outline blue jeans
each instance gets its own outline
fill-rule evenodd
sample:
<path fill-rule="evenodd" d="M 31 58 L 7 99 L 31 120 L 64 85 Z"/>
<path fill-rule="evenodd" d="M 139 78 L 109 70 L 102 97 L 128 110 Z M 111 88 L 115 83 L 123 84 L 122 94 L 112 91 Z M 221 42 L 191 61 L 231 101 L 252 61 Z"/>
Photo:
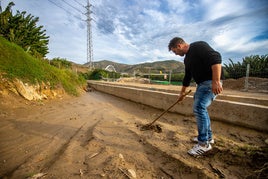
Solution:
<path fill-rule="evenodd" d="M 207 109 L 208 107 L 211 103 L 216 97 L 216 96 L 212 91 L 212 82 L 210 79 L 209 81 L 205 81 L 197 85 L 196 91 L 194 95 L 194 100 L 193 111 L 197 121 L 198 133 L 198 143 L 201 144 L 208 144 L 208 140 L 212 139 L 212 134 L 210 118 Z"/>

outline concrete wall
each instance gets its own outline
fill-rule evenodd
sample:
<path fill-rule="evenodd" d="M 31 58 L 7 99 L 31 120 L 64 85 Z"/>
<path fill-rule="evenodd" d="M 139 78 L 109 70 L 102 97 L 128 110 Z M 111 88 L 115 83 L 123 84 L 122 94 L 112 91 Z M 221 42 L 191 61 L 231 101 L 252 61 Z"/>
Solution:
<path fill-rule="evenodd" d="M 209 108 L 209 113 L 212 120 L 217 120 L 226 122 L 263 131 L 268 132 L 268 106 L 251 104 L 226 100 L 216 99 Z M 160 109 L 166 109 L 174 103 L 178 98 L 178 94 L 171 93 L 160 91 L 136 88 L 113 84 L 114 85 L 90 81 L 89 80 L 88 85 L 99 91 L 120 97 L 129 100 L 140 103 Z M 192 108 L 193 100 L 193 96 L 187 96 L 185 100 L 173 107 L 170 111 L 178 113 L 185 115 L 193 115 Z"/>

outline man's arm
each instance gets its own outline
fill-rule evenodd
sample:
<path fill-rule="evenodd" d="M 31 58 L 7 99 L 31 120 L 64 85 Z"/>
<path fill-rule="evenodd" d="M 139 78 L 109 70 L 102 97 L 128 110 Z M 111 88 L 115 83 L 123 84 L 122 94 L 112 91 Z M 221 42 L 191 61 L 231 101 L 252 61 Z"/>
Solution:
<path fill-rule="evenodd" d="M 185 97 L 185 92 L 187 87 L 186 86 L 182 86 L 179 97 L 179 100 L 183 100 Z"/>
<path fill-rule="evenodd" d="M 179 100 L 183 100 L 185 97 L 185 93 L 186 89 L 189 85 L 192 77 L 190 72 L 185 66 L 185 75 L 183 79 L 183 85 L 180 92 L 179 99 Z"/>
<path fill-rule="evenodd" d="M 215 64 L 213 65 L 212 66 L 212 92 L 215 94 L 220 94 L 223 90 L 223 89 L 222 85 L 220 81 L 221 75 L 221 71 L 222 69 L 221 64 Z"/>

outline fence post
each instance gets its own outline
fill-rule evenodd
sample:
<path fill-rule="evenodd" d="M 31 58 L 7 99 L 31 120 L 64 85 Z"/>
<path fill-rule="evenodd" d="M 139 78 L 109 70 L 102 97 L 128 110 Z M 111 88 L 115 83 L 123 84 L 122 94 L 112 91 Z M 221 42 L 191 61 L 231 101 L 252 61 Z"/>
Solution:
<path fill-rule="evenodd" d="M 171 84 L 171 78 L 172 70 L 170 70 L 169 77 L 169 84 Z"/>
<path fill-rule="evenodd" d="M 248 91 L 249 84 L 248 80 L 249 76 L 250 64 L 247 64 L 246 76 L 245 81 L 245 91 Z"/>

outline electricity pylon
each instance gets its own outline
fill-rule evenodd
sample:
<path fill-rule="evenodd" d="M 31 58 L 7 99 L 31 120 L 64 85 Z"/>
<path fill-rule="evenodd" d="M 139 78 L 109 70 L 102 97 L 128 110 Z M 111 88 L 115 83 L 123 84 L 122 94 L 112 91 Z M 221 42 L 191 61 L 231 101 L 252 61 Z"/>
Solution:
<path fill-rule="evenodd" d="M 89 68 L 92 69 L 94 68 L 93 63 L 93 52 L 92 37 L 91 21 L 92 21 L 91 15 L 92 11 L 90 9 L 92 5 L 89 2 L 89 0 L 87 2 L 86 10 L 87 10 L 86 14 L 87 18 L 86 23 L 87 21 L 87 63 L 89 64 Z"/>

